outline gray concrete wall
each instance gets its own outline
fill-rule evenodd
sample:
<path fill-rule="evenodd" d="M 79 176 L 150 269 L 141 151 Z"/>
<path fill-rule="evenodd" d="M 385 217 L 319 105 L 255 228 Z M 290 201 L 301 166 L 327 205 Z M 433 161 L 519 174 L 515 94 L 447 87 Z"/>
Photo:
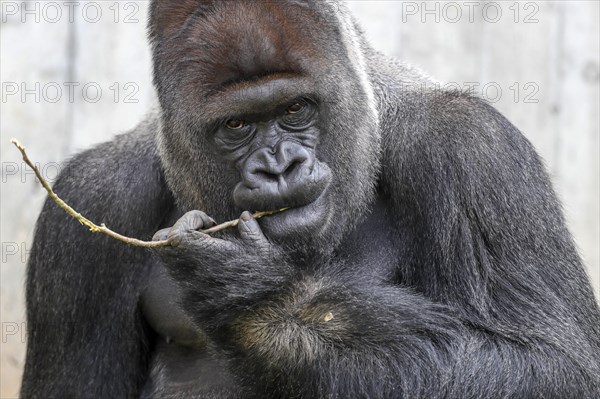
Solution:
<path fill-rule="evenodd" d="M 494 103 L 532 141 L 546 161 L 556 188 L 564 203 L 566 214 L 597 291 L 600 283 L 599 256 L 599 95 L 600 91 L 599 28 L 599 5 L 598 1 L 494 2 L 349 1 L 376 48 L 422 68 L 448 86 L 472 89 Z M 0 364 L 0 398 L 17 397 L 25 350 L 23 288 L 25 264 L 36 218 L 45 195 L 30 172 L 24 168 L 15 149 L 8 143 L 11 137 L 19 138 L 51 181 L 65 158 L 134 126 L 154 103 L 154 94 L 151 84 L 149 51 L 145 39 L 146 2 L 80 1 L 70 9 L 61 2 L 41 2 L 1 1 L 0 76 L 2 83 L 2 97 L 0 113 L 2 180 L 0 203 L 2 258 L 0 271 L 2 336 Z"/>

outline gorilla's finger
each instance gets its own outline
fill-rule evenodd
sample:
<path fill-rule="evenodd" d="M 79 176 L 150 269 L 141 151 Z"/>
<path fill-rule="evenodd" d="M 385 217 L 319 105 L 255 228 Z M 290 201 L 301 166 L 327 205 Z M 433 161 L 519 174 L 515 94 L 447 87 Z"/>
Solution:
<path fill-rule="evenodd" d="M 250 241 L 257 244 L 267 244 L 268 242 L 261 229 L 256 219 L 247 211 L 244 211 L 240 217 L 238 224 L 238 229 L 242 239 Z"/>
<path fill-rule="evenodd" d="M 197 210 L 190 211 L 183 215 L 172 227 L 168 232 L 167 237 L 173 244 L 178 245 L 181 240 L 181 236 L 190 232 L 210 227 L 216 224 L 216 222 L 204 212 Z"/>
<path fill-rule="evenodd" d="M 208 228 L 212 226 L 216 225 L 216 222 L 204 212 L 199 210 L 194 210 L 188 212 L 181 217 L 175 224 L 172 228 L 177 228 L 181 230 L 196 230 Z"/>
<path fill-rule="evenodd" d="M 152 241 L 162 241 L 166 240 L 168 236 L 168 232 L 170 231 L 170 228 L 165 228 L 156 232 L 152 238 Z"/>
<path fill-rule="evenodd" d="M 223 254 L 227 253 L 230 255 L 240 250 L 239 246 L 234 242 L 214 237 L 198 231 L 191 231 L 183 238 L 181 235 L 175 245 L 183 245 L 184 247 L 189 246 L 190 248 L 203 254 L 203 256 L 220 258 Z"/>

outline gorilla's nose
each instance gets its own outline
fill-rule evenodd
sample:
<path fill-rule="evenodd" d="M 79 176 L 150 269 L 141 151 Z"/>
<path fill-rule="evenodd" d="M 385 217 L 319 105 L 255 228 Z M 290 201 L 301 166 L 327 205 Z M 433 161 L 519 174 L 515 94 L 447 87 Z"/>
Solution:
<path fill-rule="evenodd" d="M 314 151 L 298 142 L 288 141 L 283 141 L 273 148 L 264 147 L 251 154 L 240 168 L 242 181 L 237 185 L 234 191 L 234 200 L 240 208 L 255 210 L 270 210 L 288 207 L 298 207 L 306 205 L 316 200 L 327 187 L 331 179 L 331 172 L 326 165 L 316 160 Z"/>
<path fill-rule="evenodd" d="M 245 170 L 243 174 L 244 181 L 248 186 L 253 187 L 260 186 L 265 184 L 276 183 L 283 186 L 288 186 L 296 184 L 301 184 L 303 179 L 307 177 L 311 172 L 312 165 L 314 164 L 314 156 L 308 150 L 298 143 L 283 141 L 278 144 L 275 148 L 263 148 L 254 153 L 247 162 Z"/>

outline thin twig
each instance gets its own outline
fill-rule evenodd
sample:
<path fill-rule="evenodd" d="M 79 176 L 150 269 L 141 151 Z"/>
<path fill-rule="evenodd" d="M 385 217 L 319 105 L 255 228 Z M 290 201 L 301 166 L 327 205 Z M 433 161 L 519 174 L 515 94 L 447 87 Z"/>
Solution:
<path fill-rule="evenodd" d="M 97 225 L 76 211 L 59 197 L 52 189 L 39 170 L 28 157 L 24 148 L 17 139 L 13 138 L 11 141 L 21 153 L 24 162 L 31 168 L 42 185 L 56 204 L 71 216 L 82 224 L 88 227 L 92 233 L 102 233 L 127 244 L 140 247 L 153 248 L 162 247 L 171 245 L 170 240 L 152 241 L 145 241 L 134 238 L 127 237 L 111 230 L 105 224 Z M 239 220 L 235 219 L 218 225 L 205 230 L 199 230 L 203 233 L 209 234 L 213 233 L 237 226 Z M 288 210 L 286 208 L 274 211 L 263 211 L 254 213 L 253 217 L 257 219 Z"/>

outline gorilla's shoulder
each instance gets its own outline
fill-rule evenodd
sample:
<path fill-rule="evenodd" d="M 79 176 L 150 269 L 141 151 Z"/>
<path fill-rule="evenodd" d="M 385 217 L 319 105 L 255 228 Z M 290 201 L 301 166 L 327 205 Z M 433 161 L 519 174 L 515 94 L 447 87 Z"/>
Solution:
<path fill-rule="evenodd" d="M 442 148 L 457 142 L 458 138 L 466 141 L 501 140 L 513 142 L 517 145 L 527 147 L 529 143 L 518 129 L 488 101 L 468 91 L 449 89 L 444 85 L 435 81 L 414 67 L 385 58 L 379 57 L 372 71 L 373 86 L 379 101 L 381 127 L 385 138 L 403 133 L 401 137 L 421 138 L 431 143 L 433 139 L 440 138 Z"/>
<path fill-rule="evenodd" d="M 516 174 L 522 173 L 524 167 L 541 171 L 541 161 L 534 148 L 524 134 L 515 126 L 488 101 L 467 91 L 445 89 L 444 85 L 438 84 L 417 70 L 403 64 L 380 58 L 374 69 L 373 78 L 374 87 L 379 100 L 381 134 L 386 145 L 384 165 L 399 165 L 408 162 L 406 157 L 413 156 L 416 163 L 420 162 L 424 159 L 440 159 L 446 170 L 451 166 L 464 168 L 477 164 L 496 165 L 489 174 L 505 172 L 510 169 Z"/>
<path fill-rule="evenodd" d="M 54 191 L 73 208 L 97 224 L 102 223 L 124 234 L 146 233 L 144 225 L 151 229 L 164 214 L 166 209 L 171 206 L 172 198 L 165 184 L 155 142 L 157 123 L 153 120 L 147 120 L 131 131 L 76 155 L 66 163 L 53 187 Z M 62 211 L 48 198 L 40 219 L 56 217 Z"/>
<path fill-rule="evenodd" d="M 437 81 L 416 67 L 379 54 L 372 57 L 370 75 L 374 89 L 379 101 L 379 108 L 384 117 L 415 120 L 425 126 L 429 122 L 444 119 L 463 122 L 465 118 L 472 122 L 484 122 L 489 118 L 498 119 L 502 118 L 498 111 L 486 100 L 473 94 L 467 90 L 459 90 L 453 89 L 451 84 L 444 84 Z"/>

